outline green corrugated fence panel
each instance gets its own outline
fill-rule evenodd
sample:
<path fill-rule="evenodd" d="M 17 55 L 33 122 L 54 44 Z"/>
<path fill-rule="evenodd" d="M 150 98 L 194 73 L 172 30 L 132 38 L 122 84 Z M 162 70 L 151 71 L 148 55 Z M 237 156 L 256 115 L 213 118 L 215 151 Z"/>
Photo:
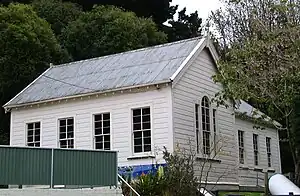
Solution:
<path fill-rule="evenodd" d="M 116 185 L 117 181 L 117 152 L 107 151 L 70 150 L 61 149 L 55 149 L 54 152 L 54 182 L 53 180 L 54 185 L 95 185 L 105 186 Z"/>
<path fill-rule="evenodd" d="M 5 147 L 0 146 L 0 184 L 6 185 L 10 184 L 19 185 L 45 185 L 50 184 L 51 164 L 51 149 L 31 148 L 6 147 Z"/>

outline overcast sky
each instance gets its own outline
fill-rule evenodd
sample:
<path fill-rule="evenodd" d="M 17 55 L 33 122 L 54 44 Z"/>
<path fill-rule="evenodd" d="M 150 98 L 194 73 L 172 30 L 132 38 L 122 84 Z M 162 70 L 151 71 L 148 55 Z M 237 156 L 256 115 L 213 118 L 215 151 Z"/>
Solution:
<path fill-rule="evenodd" d="M 180 10 L 185 7 L 187 8 L 187 13 L 189 13 L 193 12 L 197 10 L 200 17 L 201 18 L 205 20 L 206 20 L 211 11 L 214 10 L 218 9 L 222 5 L 219 0 L 173 0 L 172 3 L 174 5 L 179 5 L 179 10 Z"/>

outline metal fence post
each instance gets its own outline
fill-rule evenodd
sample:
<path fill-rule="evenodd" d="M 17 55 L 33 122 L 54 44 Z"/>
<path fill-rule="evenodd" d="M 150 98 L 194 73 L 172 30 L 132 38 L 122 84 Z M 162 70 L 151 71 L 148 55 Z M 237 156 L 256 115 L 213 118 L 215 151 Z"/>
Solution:
<path fill-rule="evenodd" d="M 118 176 L 119 172 L 118 161 L 118 152 L 120 151 L 117 151 L 116 154 L 116 168 L 117 166 L 116 171 L 116 183 L 115 187 L 117 188 L 119 183 Z"/>
<path fill-rule="evenodd" d="M 54 181 L 53 177 L 54 179 L 54 150 L 52 147 L 51 154 L 51 172 L 50 177 L 51 175 L 50 183 L 50 187 L 51 189 L 54 188 L 53 179 Z"/>
<path fill-rule="evenodd" d="M 130 184 L 133 178 L 133 172 L 131 167 L 129 167 L 130 171 L 130 180 L 129 184 Z M 130 196 L 133 196 L 133 193 L 131 188 L 130 191 Z"/>
<path fill-rule="evenodd" d="M 269 186 L 268 179 L 268 172 L 265 172 L 264 181 L 265 187 L 264 191 L 266 196 L 269 195 L 269 189 L 268 184 Z"/>

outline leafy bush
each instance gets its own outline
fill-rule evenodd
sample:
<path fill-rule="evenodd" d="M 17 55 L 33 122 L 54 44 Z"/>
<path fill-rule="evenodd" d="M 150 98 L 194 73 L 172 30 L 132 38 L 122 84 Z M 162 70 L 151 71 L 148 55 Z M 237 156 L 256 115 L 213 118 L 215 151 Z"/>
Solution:
<path fill-rule="evenodd" d="M 151 174 L 143 175 L 139 176 L 137 180 L 134 185 L 135 188 L 137 192 L 144 196 L 159 196 L 164 194 L 162 194 L 166 188 L 165 179 L 157 173 L 156 174 L 150 173 Z"/>
<path fill-rule="evenodd" d="M 156 173 L 144 174 L 133 180 L 130 183 L 135 190 L 141 195 L 146 196 L 196 196 L 199 185 L 198 180 L 195 176 L 194 171 L 194 157 L 191 155 L 184 155 L 176 151 L 172 154 L 168 152 L 166 148 L 165 148 L 163 153 L 166 164 L 165 168 L 160 167 Z M 130 196 L 130 191 L 126 185 L 122 187 L 124 196 Z"/>
<path fill-rule="evenodd" d="M 198 187 L 198 180 L 195 176 L 194 169 L 194 157 L 191 153 L 187 155 L 176 151 L 172 154 L 168 152 L 166 148 L 165 147 L 163 154 L 164 154 L 164 158 L 167 164 L 167 165 L 165 169 L 165 177 L 164 179 L 167 186 L 165 187 L 168 192 L 175 196 L 184 196 L 188 195 L 191 196 L 196 195 Z"/>

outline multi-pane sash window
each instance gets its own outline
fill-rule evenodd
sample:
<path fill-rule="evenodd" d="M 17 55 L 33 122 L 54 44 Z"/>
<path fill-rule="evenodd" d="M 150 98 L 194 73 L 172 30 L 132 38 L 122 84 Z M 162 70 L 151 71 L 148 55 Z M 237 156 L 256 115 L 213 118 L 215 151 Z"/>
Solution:
<path fill-rule="evenodd" d="M 102 113 L 104 114 L 100 114 L 94 115 L 94 134 L 95 148 L 97 149 L 106 150 L 110 150 L 110 113 Z"/>
<path fill-rule="evenodd" d="M 258 165 L 259 158 L 258 155 L 259 154 L 258 147 L 258 136 L 257 134 L 253 134 L 253 142 L 254 156 L 254 165 Z"/>
<path fill-rule="evenodd" d="M 146 108 L 142 108 L 134 109 L 132 110 L 133 126 L 133 139 L 134 153 L 148 152 L 151 151 L 151 128 L 150 107 L 144 107 Z"/>
<path fill-rule="evenodd" d="M 40 122 L 35 122 L 33 123 L 28 123 L 27 126 L 27 146 L 38 147 L 40 147 Z"/>
<path fill-rule="evenodd" d="M 202 121 L 203 141 L 203 153 L 206 155 L 210 155 L 210 107 L 209 100 L 207 97 L 203 97 L 202 101 L 201 102 Z"/>
<path fill-rule="evenodd" d="M 59 119 L 59 142 L 60 148 L 74 148 L 74 119 L 72 118 L 62 118 L 64 119 Z"/>
<path fill-rule="evenodd" d="M 196 127 L 195 125 L 196 133 L 196 148 L 198 154 L 199 152 L 199 133 L 200 135 L 199 128 L 199 108 L 200 108 L 199 104 L 195 104 L 195 119 Z"/>
<path fill-rule="evenodd" d="M 270 137 L 266 137 L 266 141 L 267 153 L 268 167 L 271 167 L 271 138 Z"/>
<path fill-rule="evenodd" d="M 240 164 L 244 164 L 245 155 L 244 152 L 245 154 L 244 149 L 244 131 L 238 130 L 238 137 L 239 153 L 239 160 Z"/>
<path fill-rule="evenodd" d="M 217 129 L 216 117 L 216 113 L 217 113 L 216 109 L 213 109 L 212 118 L 213 116 L 213 135 L 214 133 L 213 137 L 213 141 L 214 143 L 213 142 L 214 147 L 214 151 L 217 151 Z"/>

